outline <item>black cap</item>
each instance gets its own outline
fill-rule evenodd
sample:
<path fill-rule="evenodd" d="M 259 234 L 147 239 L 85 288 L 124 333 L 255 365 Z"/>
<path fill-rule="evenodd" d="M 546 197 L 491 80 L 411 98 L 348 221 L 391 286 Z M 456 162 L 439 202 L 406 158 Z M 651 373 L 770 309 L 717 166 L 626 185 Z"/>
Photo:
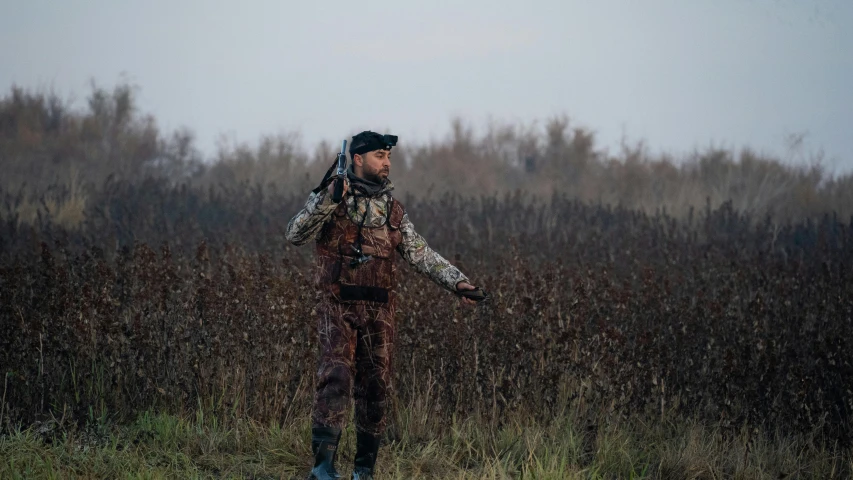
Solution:
<path fill-rule="evenodd" d="M 370 131 L 364 131 L 352 137 L 352 140 L 349 150 L 350 155 L 361 154 L 376 150 L 389 150 L 396 145 L 398 137 L 394 135 L 382 134 Z"/>

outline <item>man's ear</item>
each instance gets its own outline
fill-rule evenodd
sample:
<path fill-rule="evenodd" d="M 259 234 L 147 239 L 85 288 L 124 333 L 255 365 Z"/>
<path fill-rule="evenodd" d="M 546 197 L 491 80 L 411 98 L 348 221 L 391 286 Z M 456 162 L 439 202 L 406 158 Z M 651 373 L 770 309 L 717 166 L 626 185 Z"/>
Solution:
<path fill-rule="evenodd" d="M 361 154 L 356 154 L 352 156 L 353 165 L 356 166 L 363 167 L 363 158 Z"/>

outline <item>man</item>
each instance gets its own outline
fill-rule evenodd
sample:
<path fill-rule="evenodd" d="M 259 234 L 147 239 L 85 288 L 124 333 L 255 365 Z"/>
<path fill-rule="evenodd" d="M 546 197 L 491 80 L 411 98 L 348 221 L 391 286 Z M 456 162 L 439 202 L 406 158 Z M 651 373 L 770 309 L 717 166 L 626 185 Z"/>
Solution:
<path fill-rule="evenodd" d="M 387 400 L 392 387 L 390 367 L 396 330 L 394 319 L 396 300 L 395 250 L 418 272 L 426 275 L 443 288 L 458 295 L 464 290 L 477 290 L 460 271 L 428 246 L 426 241 L 416 232 L 402 204 L 391 196 L 393 186 L 389 179 L 392 149 L 398 137 L 366 131 L 353 137 L 349 151 L 352 162 L 344 180 L 344 197 L 337 205 L 332 199 L 333 184 L 332 167 L 320 185 L 310 195 L 304 207 L 287 225 L 286 239 L 297 246 L 314 239 L 316 244 L 317 264 L 315 282 L 321 298 L 317 308 L 320 355 L 312 418 L 312 450 L 315 458 L 311 478 L 322 480 L 340 478 L 333 464 L 352 389 L 355 400 L 355 423 L 357 435 L 357 446 L 353 479 L 372 479 L 381 436 L 385 428 Z M 465 305 L 475 305 L 476 301 L 459 296 Z"/>

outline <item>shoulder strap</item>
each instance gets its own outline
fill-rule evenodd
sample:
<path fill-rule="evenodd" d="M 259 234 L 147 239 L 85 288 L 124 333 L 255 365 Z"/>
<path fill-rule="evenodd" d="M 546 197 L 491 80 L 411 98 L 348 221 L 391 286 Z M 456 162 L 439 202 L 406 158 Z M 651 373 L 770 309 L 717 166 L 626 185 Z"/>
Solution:
<path fill-rule="evenodd" d="M 392 197 L 389 203 L 387 214 L 387 223 L 391 228 L 396 229 L 400 229 L 405 211 L 404 205 Z"/>
<path fill-rule="evenodd" d="M 394 198 L 389 195 L 389 200 L 388 204 L 386 208 L 386 223 L 387 225 L 391 225 L 391 216 L 395 203 L 395 202 Z"/>
<path fill-rule="evenodd" d="M 337 158 L 331 166 L 327 171 L 324 176 L 319 186 L 312 190 L 313 193 L 317 193 L 328 186 L 329 180 L 336 168 L 337 164 Z"/>

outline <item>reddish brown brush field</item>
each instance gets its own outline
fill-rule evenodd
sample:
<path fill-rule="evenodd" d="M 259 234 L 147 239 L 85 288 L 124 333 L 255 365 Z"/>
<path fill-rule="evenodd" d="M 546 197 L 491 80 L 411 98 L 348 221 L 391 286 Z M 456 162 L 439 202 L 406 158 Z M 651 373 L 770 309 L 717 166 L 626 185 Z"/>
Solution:
<path fill-rule="evenodd" d="M 431 382 L 431 392 L 442 415 L 478 413 L 498 418 L 521 410 L 543 420 L 553 413 L 568 390 L 609 415 L 644 415 L 678 411 L 735 429 L 745 424 L 805 433 L 819 426 L 827 436 L 846 443 L 851 440 L 853 305 L 853 224 L 834 216 L 781 226 L 743 216 L 726 207 L 700 212 L 683 221 L 624 210 L 589 206 L 555 196 L 547 204 L 518 197 L 470 198 L 449 195 L 434 201 L 403 200 L 426 239 L 493 295 L 493 302 L 474 309 L 461 308 L 454 298 L 405 267 L 401 282 L 400 332 L 396 363 L 400 399 Z M 152 407 L 182 412 L 207 403 L 221 411 L 262 420 L 281 418 L 311 386 L 314 356 L 313 291 L 310 281 L 310 247 L 298 249 L 283 241 L 282 230 L 301 198 L 266 197 L 252 189 L 230 191 L 228 201 L 202 200 L 197 192 L 150 183 L 142 187 L 116 186 L 109 195 L 127 210 L 113 223 L 92 221 L 71 232 L 46 221 L 34 227 L 5 222 L 2 231 L 1 363 L 5 371 L 4 422 L 29 422 L 48 416 L 85 420 L 92 409 L 126 417 Z"/>

